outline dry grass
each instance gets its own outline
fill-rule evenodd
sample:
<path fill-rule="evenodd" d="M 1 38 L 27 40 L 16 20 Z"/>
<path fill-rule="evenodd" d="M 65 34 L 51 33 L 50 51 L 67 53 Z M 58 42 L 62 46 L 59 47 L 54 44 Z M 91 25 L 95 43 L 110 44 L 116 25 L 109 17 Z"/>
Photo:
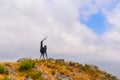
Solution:
<path fill-rule="evenodd" d="M 53 76 L 55 74 L 62 74 L 72 78 L 75 80 L 104 80 L 102 76 L 103 76 L 103 75 L 108 77 L 109 80 L 116 80 L 114 79 L 113 79 L 111 75 L 106 74 L 108 73 L 103 73 L 105 72 L 98 70 L 100 69 L 92 70 L 90 65 L 84 65 L 77 63 L 65 62 L 54 60 L 34 60 L 35 62 L 35 67 L 39 67 L 41 69 L 41 73 L 43 73 L 47 74 L 50 79 L 51 80 L 55 80 Z M 12 74 L 7 75 L 3 74 L 0 74 L 0 80 L 1 80 L 6 77 L 12 77 L 16 79 L 17 80 L 24 80 L 27 75 L 30 75 L 34 77 L 39 78 L 40 74 L 39 74 L 35 72 L 35 68 L 30 69 L 32 70 L 24 71 L 19 71 L 20 62 L 0 62 L 0 64 L 7 66 L 9 66 L 9 67 L 14 69 L 14 71 L 18 74 L 15 76 Z M 37 80 L 36 78 L 35 80 Z"/>

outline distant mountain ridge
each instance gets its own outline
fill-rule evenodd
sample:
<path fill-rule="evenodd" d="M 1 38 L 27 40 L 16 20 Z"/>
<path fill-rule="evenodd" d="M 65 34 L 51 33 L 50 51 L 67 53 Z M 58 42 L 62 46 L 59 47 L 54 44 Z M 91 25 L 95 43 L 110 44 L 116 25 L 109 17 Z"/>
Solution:
<path fill-rule="evenodd" d="M 118 77 L 116 77 L 104 71 L 99 70 L 99 68 L 98 67 L 93 65 L 85 64 L 84 65 L 79 63 L 73 62 L 67 62 L 63 60 L 65 59 L 56 59 L 50 58 L 46 60 L 34 60 L 26 58 L 22 58 L 18 60 L 16 61 L 18 62 L 0 62 L 0 80 L 120 80 L 116 78 Z"/>

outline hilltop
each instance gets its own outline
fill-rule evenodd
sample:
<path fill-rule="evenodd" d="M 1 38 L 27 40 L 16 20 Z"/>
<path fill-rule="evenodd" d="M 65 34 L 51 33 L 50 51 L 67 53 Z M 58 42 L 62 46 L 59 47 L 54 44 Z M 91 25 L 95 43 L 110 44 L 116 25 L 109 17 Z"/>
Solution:
<path fill-rule="evenodd" d="M 62 59 L 53 59 L 51 58 L 47 60 L 39 60 L 35 59 L 37 60 L 27 59 L 20 59 L 16 62 L 0 62 L 0 80 L 119 80 L 114 76 L 113 76 L 110 74 L 104 71 L 101 71 L 97 66 L 85 64 L 84 65 L 76 62 L 71 62 L 71 61 L 69 62 L 65 61 Z"/>

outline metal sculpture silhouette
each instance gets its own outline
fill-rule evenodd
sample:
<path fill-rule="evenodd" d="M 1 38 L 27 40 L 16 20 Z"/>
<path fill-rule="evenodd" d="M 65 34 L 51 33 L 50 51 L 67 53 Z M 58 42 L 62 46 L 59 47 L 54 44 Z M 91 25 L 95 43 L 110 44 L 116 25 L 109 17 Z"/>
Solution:
<path fill-rule="evenodd" d="M 47 46 L 45 44 L 43 47 L 43 40 L 44 42 L 47 38 L 46 36 L 40 43 L 40 54 L 41 52 L 40 58 L 41 60 L 42 55 L 44 60 L 44 56 L 45 54 L 47 59 Z"/>

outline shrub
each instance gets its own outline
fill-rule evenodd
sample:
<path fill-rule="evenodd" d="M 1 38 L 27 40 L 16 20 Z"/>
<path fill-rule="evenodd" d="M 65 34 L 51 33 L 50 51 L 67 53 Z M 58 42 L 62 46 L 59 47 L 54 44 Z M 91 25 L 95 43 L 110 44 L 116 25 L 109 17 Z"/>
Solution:
<path fill-rule="evenodd" d="M 47 64 L 46 66 L 48 67 L 46 68 L 57 69 L 57 65 L 53 64 Z"/>
<path fill-rule="evenodd" d="M 112 76 L 112 80 L 120 80 L 116 78 L 118 77 Z"/>
<path fill-rule="evenodd" d="M 89 66 L 85 64 L 85 65 L 81 67 L 82 70 L 86 72 L 89 70 Z"/>
<path fill-rule="evenodd" d="M 55 73 L 56 72 L 52 70 L 51 73 L 51 75 L 54 75 Z"/>
<path fill-rule="evenodd" d="M 73 62 L 69 62 L 69 66 L 75 66 L 75 63 Z"/>
<path fill-rule="evenodd" d="M 42 72 L 31 72 L 33 73 L 29 73 L 28 76 L 29 76 L 34 80 L 43 80 L 42 77 Z"/>
<path fill-rule="evenodd" d="M 111 74 L 106 74 L 106 77 L 111 77 Z"/>
<path fill-rule="evenodd" d="M 63 75 L 64 75 L 64 72 L 61 71 L 60 74 Z"/>
<path fill-rule="evenodd" d="M 47 68 L 51 68 L 50 64 L 47 64 Z"/>
<path fill-rule="evenodd" d="M 19 70 L 22 71 L 29 70 L 35 67 L 35 62 L 34 61 L 30 59 L 31 60 L 27 60 L 20 62 Z"/>
<path fill-rule="evenodd" d="M 0 74 L 4 74 L 8 75 L 9 73 L 9 71 L 4 67 L 6 66 L 0 65 Z"/>
<path fill-rule="evenodd" d="M 9 80 L 8 77 L 5 76 L 2 80 Z"/>
<path fill-rule="evenodd" d="M 66 65 L 63 59 L 57 59 L 56 61 L 55 59 L 55 64 L 61 66 L 65 66 Z"/>

